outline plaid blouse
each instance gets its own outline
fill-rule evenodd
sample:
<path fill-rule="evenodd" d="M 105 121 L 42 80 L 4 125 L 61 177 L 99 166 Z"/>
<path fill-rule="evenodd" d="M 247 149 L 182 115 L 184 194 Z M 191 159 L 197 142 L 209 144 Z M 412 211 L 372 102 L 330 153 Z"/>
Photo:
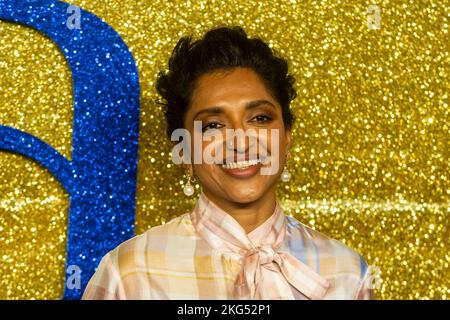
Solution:
<path fill-rule="evenodd" d="M 144 233 L 125 242 L 104 256 L 84 292 L 83 299 L 288 299 L 372 299 L 371 280 L 370 270 L 362 256 L 341 243 L 329 238 L 318 232 L 285 215 L 278 201 L 272 216 L 254 230 L 247 234 L 237 221 L 213 203 L 202 192 L 193 210 L 178 217 L 165 224 L 150 229 Z"/>

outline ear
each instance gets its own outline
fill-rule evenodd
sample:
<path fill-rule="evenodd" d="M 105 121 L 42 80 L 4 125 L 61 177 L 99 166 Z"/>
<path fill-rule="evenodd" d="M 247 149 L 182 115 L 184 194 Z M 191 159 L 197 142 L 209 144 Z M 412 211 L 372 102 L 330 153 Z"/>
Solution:
<path fill-rule="evenodd" d="M 187 167 L 188 167 L 189 175 L 192 177 L 194 177 L 194 168 L 193 164 L 188 164 Z"/>
<path fill-rule="evenodd" d="M 186 171 L 187 170 L 192 177 L 193 175 L 194 171 L 193 167 L 193 164 L 187 164 L 183 162 L 180 165 L 180 167 L 184 170 L 182 171 Z"/>
<path fill-rule="evenodd" d="M 291 143 L 292 137 L 291 128 L 289 128 L 285 130 L 286 149 L 288 152 L 291 147 Z"/>
<path fill-rule="evenodd" d="M 184 171 L 188 171 L 190 176 L 193 177 L 194 177 L 194 169 L 193 164 L 187 164 L 183 162 L 180 165 L 180 166 L 183 170 Z M 183 156 L 183 150 L 181 150 L 180 154 L 182 158 Z M 173 143 L 173 147 L 174 146 L 178 143 Z"/>
<path fill-rule="evenodd" d="M 187 171 L 190 177 L 194 177 L 194 169 L 193 164 L 187 164 L 183 163 L 180 165 L 184 172 L 186 172 Z"/>

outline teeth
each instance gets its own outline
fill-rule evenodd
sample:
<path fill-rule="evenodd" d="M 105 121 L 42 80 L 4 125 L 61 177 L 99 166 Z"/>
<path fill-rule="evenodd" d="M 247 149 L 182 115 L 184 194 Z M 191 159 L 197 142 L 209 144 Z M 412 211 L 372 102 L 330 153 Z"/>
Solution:
<path fill-rule="evenodd" d="M 258 164 L 261 161 L 257 160 L 251 160 L 247 161 L 244 161 L 227 163 L 222 165 L 223 168 L 228 169 L 237 169 L 235 168 L 241 169 L 245 169 L 251 166 Z"/>

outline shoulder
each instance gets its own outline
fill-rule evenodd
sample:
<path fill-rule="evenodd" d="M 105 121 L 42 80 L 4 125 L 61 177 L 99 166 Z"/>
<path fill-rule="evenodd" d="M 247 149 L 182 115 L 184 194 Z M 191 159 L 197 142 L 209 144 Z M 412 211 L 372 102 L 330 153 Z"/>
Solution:
<path fill-rule="evenodd" d="M 90 280 L 82 299 L 123 299 L 131 297 L 143 298 L 144 297 L 148 298 L 148 273 L 157 270 L 165 270 L 170 262 L 165 255 L 176 255 L 180 252 L 183 252 L 183 248 L 189 245 L 189 240 L 194 239 L 194 230 L 188 212 L 162 225 L 156 226 L 151 228 L 145 232 L 130 239 L 122 243 L 112 250 L 107 253 L 102 259 L 95 273 Z M 175 259 L 177 263 L 181 260 Z"/>
<path fill-rule="evenodd" d="M 299 259 L 313 267 L 322 274 L 330 276 L 333 274 L 345 274 L 362 279 L 366 274 L 368 266 L 366 261 L 363 256 L 353 249 L 341 242 L 327 236 L 326 235 L 303 224 L 294 218 L 286 215 L 288 226 L 288 245 L 293 254 Z"/>
<path fill-rule="evenodd" d="M 159 261 L 159 258 L 179 248 L 181 243 L 188 245 L 188 242 L 195 238 L 196 233 L 188 212 L 175 218 L 164 224 L 152 227 L 143 233 L 132 238 L 122 243 L 106 254 L 112 262 L 121 267 L 122 272 L 127 266 L 134 267 L 141 262 L 143 264 L 151 258 L 152 261 Z"/>
<path fill-rule="evenodd" d="M 287 227 L 287 245 L 291 254 L 329 281 L 330 286 L 325 299 L 372 299 L 372 281 L 371 268 L 366 262 L 363 256 L 345 244 L 329 237 L 320 232 L 309 227 L 301 223 L 292 217 L 286 216 L 288 222 Z"/>

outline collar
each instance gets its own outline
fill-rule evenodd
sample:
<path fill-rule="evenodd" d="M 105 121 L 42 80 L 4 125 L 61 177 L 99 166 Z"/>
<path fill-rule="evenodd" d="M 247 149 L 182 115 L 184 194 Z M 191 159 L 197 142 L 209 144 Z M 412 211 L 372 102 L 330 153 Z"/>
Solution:
<path fill-rule="evenodd" d="M 190 214 L 194 226 L 197 231 L 213 248 L 230 250 L 240 256 L 243 262 L 241 270 L 237 276 L 234 285 L 233 296 L 238 299 L 273 299 L 279 295 L 272 285 L 280 278 L 275 274 L 281 274 L 288 283 L 310 299 L 320 299 L 324 297 L 330 285 L 329 281 L 287 252 L 278 251 L 284 241 L 287 228 L 286 218 L 277 199 L 273 214 L 262 224 L 248 234 L 244 230 L 234 218 L 216 205 L 202 192 L 194 208 Z"/>
<path fill-rule="evenodd" d="M 284 234 L 286 230 L 286 220 L 278 200 L 276 202 L 274 210 L 271 216 L 255 229 L 248 234 L 243 228 L 234 218 L 214 203 L 202 192 L 199 197 L 195 206 L 191 213 L 191 218 L 196 229 L 209 244 L 214 248 L 228 248 L 232 251 L 238 253 L 244 253 L 248 250 L 257 248 L 259 246 L 267 244 L 273 244 L 280 235 L 284 238 Z"/>

